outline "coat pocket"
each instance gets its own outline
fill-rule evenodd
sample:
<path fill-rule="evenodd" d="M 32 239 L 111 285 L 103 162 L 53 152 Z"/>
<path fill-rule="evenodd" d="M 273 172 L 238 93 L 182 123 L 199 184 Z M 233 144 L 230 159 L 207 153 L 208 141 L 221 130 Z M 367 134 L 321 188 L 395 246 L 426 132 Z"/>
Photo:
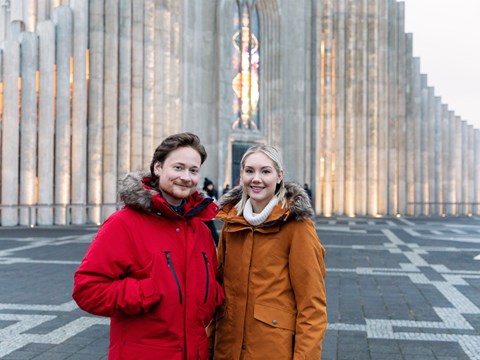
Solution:
<path fill-rule="evenodd" d="M 296 314 L 286 311 L 288 310 L 272 307 L 267 305 L 256 303 L 254 309 L 254 315 L 255 319 L 273 327 L 288 330 L 295 332 Z"/>

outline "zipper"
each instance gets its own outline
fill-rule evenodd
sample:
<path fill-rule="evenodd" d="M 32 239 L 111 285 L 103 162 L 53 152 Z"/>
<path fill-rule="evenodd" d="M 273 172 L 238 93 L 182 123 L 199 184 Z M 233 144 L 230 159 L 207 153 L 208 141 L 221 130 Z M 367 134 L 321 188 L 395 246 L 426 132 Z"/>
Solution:
<path fill-rule="evenodd" d="M 209 265 L 208 257 L 206 253 L 207 252 L 202 252 L 204 260 L 205 267 L 206 273 L 206 286 L 204 299 L 203 303 L 206 304 L 208 298 L 209 282 L 209 270 L 208 263 Z"/>
<path fill-rule="evenodd" d="M 170 251 L 165 251 L 165 255 L 167 260 L 167 264 L 170 269 L 172 273 L 177 286 L 178 291 L 179 295 L 180 304 L 182 304 L 182 293 L 179 280 L 176 272 L 174 268 L 173 263 L 170 256 Z"/>

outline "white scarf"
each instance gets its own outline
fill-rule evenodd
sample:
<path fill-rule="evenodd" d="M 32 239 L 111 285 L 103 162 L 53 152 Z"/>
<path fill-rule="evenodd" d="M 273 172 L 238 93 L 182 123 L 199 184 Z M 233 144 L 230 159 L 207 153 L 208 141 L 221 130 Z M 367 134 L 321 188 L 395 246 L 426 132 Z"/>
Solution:
<path fill-rule="evenodd" d="M 278 200 L 277 196 L 274 196 L 262 211 L 261 213 L 257 214 L 253 213 L 253 209 L 251 204 L 250 197 L 246 203 L 243 211 L 243 215 L 247 222 L 252 225 L 255 226 L 262 224 L 268 217 L 271 213 L 273 209 L 277 204 Z"/>

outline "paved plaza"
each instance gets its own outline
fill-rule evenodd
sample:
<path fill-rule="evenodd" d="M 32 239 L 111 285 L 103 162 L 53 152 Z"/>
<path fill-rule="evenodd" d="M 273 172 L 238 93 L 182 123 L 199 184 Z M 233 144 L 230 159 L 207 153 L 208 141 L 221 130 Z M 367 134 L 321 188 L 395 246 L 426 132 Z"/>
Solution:
<path fill-rule="evenodd" d="M 448 360 L 480 360 L 480 218 L 343 218 L 316 218 L 317 229 L 322 242 L 327 250 L 327 287 L 329 324 L 322 359 L 327 360 Z M 72 276 L 96 231 L 97 227 L 80 227 L 18 228 L 0 228 L 0 359 L 88 360 L 107 359 L 108 335 L 108 319 L 92 316 L 78 309 L 71 298 Z"/>

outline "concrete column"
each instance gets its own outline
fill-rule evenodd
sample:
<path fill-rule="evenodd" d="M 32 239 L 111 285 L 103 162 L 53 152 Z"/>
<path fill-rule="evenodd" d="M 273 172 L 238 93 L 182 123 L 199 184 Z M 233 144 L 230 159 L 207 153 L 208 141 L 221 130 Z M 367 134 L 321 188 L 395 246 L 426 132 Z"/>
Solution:
<path fill-rule="evenodd" d="M 54 202 L 54 194 L 53 189 L 54 181 L 54 130 L 55 126 L 54 119 L 54 74 L 55 52 L 55 31 L 53 22 L 51 20 L 38 23 L 37 32 L 39 39 L 39 114 L 38 137 L 38 204 L 52 206 Z M 53 224 L 53 208 L 38 208 L 38 223 L 41 225 L 49 225 Z"/>
<path fill-rule="evenodd" d="M 143 140 L 142 136 L 143 122 L 143 60 L 144 56 L 143 41 L 143 20 L 144 22 L 143 0 L 133 0 L 132 7 L 132 95 L 132 107 L 131 150 L 131 170 L 144 170 L 143 163 Z"/>
<path fill-rule="evenodd" d="M 422 105 L 421 101 L 422 97 L 422 89 L 421 80 L 422 76 L 420 73 L 420 58 L 414 58 L 413 63 L 413 72 L 412 95 L 412 105 L 411 109 L 412 113 L 414 130 L 414 174 L 414 206 L 412 215 L 420 215 L 422 210 L 420 202 L 422 201 L 422 145 Z"/>
<path fill-rule="evenodd" d="M 378 135 L 378 112 L 379 108 L 378 104 L 379 74 L 379 37 L 378 0 L 370 0 L 367 4 L 367 77 L 367 159 L 366 165 L 367 169 L 367 214 L 373 216 L 377 215 L 378 211 Z"/>
<path fill-rule="evenodd" d="M 468 202 L 469 197 L 469 193 L 468 180 L 470 172 L 470 166 L 468 146 L 468 128 L 466 120 L 461 120 L 461 144 L 460 142 L 461 150 L 461 187 L 462 189 L 460 202 L 462 203 L 462 215 L 466 215 L 470 212 L 470 208 Z"/>
<path fill-rule="evenodd" d="M 443 205 L 439 210 L 440 215 L 447 215 L 448 203 L 450 201 L 448 193 L 449 186 L 449 182 L 448 177 L 451 170 L 448 163 L 449 153 L 449 134 L 448 105 L 442 103 L 441 108 L 441 118 L 439 126 L 441 134 L 442 147 L 440 156 L 442 177 L 440 184 L 439 184 L 442 195 L 441 197 Z"/>
<path fill-rule="evenodd" d="M 474 201 L 473 214 L 480 215 L 480 130 L 475 128 L 474 133 L 474 156 L 475 162 L 474 160 L 475 165 L 474 169 Z"/>
<path fill-rule="evenodd" d="M 101 210 L 99 205 L 104 202 L 102 197 L 103 163 L 104 159 L 103 154 L 103 142 L 104 134 L 103 123 L 106 118 L 104 114 L 104 78 L 106 66 L 105 51 L 105 7 L 106 5 L 104 0 L 91 0 L 89 8 L 89 32 L 90 66 L 89 97 L 88 108 L 88 143 L 87 150 L 88 166 L 87 181 L 88 185 L 87 202 L 95 207 L 87 209 L 88 216 L 88 220 L 93 223 L 101 223 Z M 107 58 L 116 56 L 110 53 Z"/>
<path fill-rule="evenodd" d="M 388 131 L 389 127 L 388 120 L 388 53 L 389 49 L 388 30 L 388 1 L 379 1 L 378 4 L 378 46 L 378 146 L 377 156 L 378 158 L 378 185 L 377 214 L 387 215 L 388 210 L 387 204 L 388 202 Z"/>
<path fill-rule="evenodd" d="M 131 107 L 132 103 L 131 99 L 132 81 L 131 71 L 132 65 L 132 0 L 120 0 L 119 7 L 120 16 L 119 31 L 119 105 L 118 120 L 119 124 L 118 129 L 118 167 L 117 171 L 120 178 L 130 171 L 130 161 L 131 153 L 130 149 L 131 137 Z"/>
<path fill-rule="evenodd" d="M 324 192 L 323 185 L 323 149 L 322 126 L 322 122 L 323 116 L 322 112 L 323 76 L 323 63 L 324 59 L 322 38 L 323 28 L 323 2 L 316 2 L 316 25 L 315 31 L 316 37 L 315 58 L 316 60 L 315 65 L 317 73 L 316 79 L 315 100 L 315 115 L 313 124 L 314 132 L 314 138 L 313 143 L 315 155 L 315 181 L 312 185 L 314 207 L 317 214 L 323 214 L 323 196 Z M 269 129 L 273 130 L 275 125 L 270 123 Z"/>
<path fill-rule="evenodd" d="M 144 9 L 144 53 L 143 58 L 144 62 L 143 95 L 143 129 L 142 133 L 143 137 L 143 157 L 142 164 L 144 169 L 148 168 L 153 152 L 155 149 L 153 142 L 154 111 L 154 85 L 155 75 L 154 66 L 155 62 L 154 55 L 154 24 L 155 16 L 153 0 L 145 0 Z"/>
<path fill-rule="evenodd" d="M 336 116 L 335 123 L 335 171 L 334 194 L 334 213 L 340 215 L 345 214 L 345 120 L 345 92 L 346 46 L 345 38 L 346 20 L 346 0 L 339 0 L 334 2 L 336 4 L 335 45 L 334 49 L 335 67 L 335 112 Z"/>
<path fill-rule="evenodd" d="M 104 7 L 109 10 L 105 12 L 105 46 L 104 73 L 104 89 L 103 112 L 104 117 L 103 124 L 104 128 L 103 143 L 103 203 L 112 204 L 116 204 L 118 176 L 117 172 L 118 120 L 118 55 L 119 5 L 118 0 L 107 0 Z M 116 206 L 106 206 L 104 209 L 103 218 L 107 218 L 116 210 Z"/>
<path fill-rule="evenodd" d="M 1 208 L 1 226 L 14 226 L 18 224 L 18 207 L 17 209 L 19 194 L 19 89 L 19 75 L 20 57 L 19 42 L 12 40 L 5 40 L 3 48 L 3 80 L 4 86 L 2 132 L 2 137 L 1 188 L 1 200 L 3 206 L 12 206 L 12 208 Z"/>
<path fill-rule="evenodd" d="M 442 161 L 442 131 L 441 127 L 442 121 L 442 109 L 441 98 L 435 95 L 434 100 L 433 133 L 432 131 L 433 143 L 433 162 L 434 166 L 433 179 L 432 197 L 431 198 L 435 205 L 433 209 L 432 215 L 439 215 L 443 213 L 443 201 L 442 184 L 443 180 Z"/>
<path fill-rule="evenodd" d="M 70 86 L 72 47 L 73 21 L 72 12 L 69 6 L 60 6 L 55 9 L 54 14 L 54 21 L 56 25 L 56 92 L 55 113 L 56 117 L 55 122 L 55 173 L 54 202 L 59 205 L 55 210 L 55 224 L 62 225 L 66 225 L 66 207 L 70 202 L 70 193 L 71 171 L 70 165 L 71 159 L 71 91 Z"/>
<path fill-rule="evenodd" d="M 455 129 L 454 152 L 454 166 L 455 186 L 454 190 L 455 192 L 455 202 L 457 203 L 455 215 L 464 215 L 464 207 L 462 203 L 463 196 L 462 165 L 462 121 L 460 116 L 455 116 Z"/>
<path fill-rule="evenodd" d="M 464 162 L 466 165 L 466 180 L 468 192 L 465 197 L 465 200 L 467 204 L 466 213 L 468 215 L 473 215 L 473 205 L 475 200 L 474 191 L 474 173 L 475 169 L 474 150 L 474 129 L 472 125 L 467 124 L 466 129 L 466 134 L 467 138 L 466 145 L 467 143 L 466 154 L 466 161 Z"/>
<path fill-rule="evenodd" d="M 397 149 L 398 159 L 398 181 L 397 204 L 397 213 L 402 214 L 406 213 L 407 206 L 406 183 L 406 108 L 405 104 L 406 100 L 405 96 L 406 90 L 406 62 L 405 15 L 404 2 L 397 2 L 397 14 L 398 20 L 397 25 L 398 47 L 397 52 L 398 56 L 398 60 L 397 64 L 398 68 L 396 84 L 397 82 L 397 110 L 396 114 L 397 120 L 397 129 L 398 145 Z"/>
<path fill-rule="evenodd" d="M 457 213 L 456 198 L 455 187 L 456 189 L 456 174 L 454 173 L 455 167 L 455 153 L 454 155 L 455 147 L 455 116 L 453 111 L 449 111 L 448 114 L 448 166 L 449 171 L 446 173 L 447 175 L 446 179 L 447 183 L 446 211 L 446 215 L 454 215 Z"/>
<path fill-rule="evenodd" d="M 355 198 L 356 214 L 363 215 L 367 214 L 367 142 L 367 56 L 366 48 L 367 40 L 367 0 L 358 0 L 357 19 L 356 55 L 355 116 L 356 143 L 355 144 L 355 174 Z"/>
<path fill-rule="evenodd" d="M 333 190 L 332 183 L 332 165 L 333 159 L 332 155 L 333 149 L 332 125 L 333 121 L 333 100 L 332 67 L 333 65 L 332 60 L 333 14 L 333 6 L 331 0 L 323 0 L 323 28 L 324 56 L 322 76 L 323 78 L 323 96 L 322 100 L 323 118 L 323 127 L 324 149 L 323 153 L 324 165 L 324 175 L 323 214 L 326 216 L 332 216 L 332 203 L 333 199 L 332 194 Z"/>
<path fill-rule="evenodd" d="M 22 79 L 21 98 L 20 147 L 20 181 L 20 204 L 29 205 L 36 205 L 36 199 L 37 152 L 37 104 L 36 81 L 36 73 L 38 61 L 38 43 L 37 34 L 30 32 L 23 32 L 21 38 L 21 59 Z M 20 225 L 26 226 L 35 224 L 36 220 L 35 218 L 36 212 L 34 208 L 30 209 L 20 209 Z"/>
<path fill-rule="evenodd" d="M 35 32 L 37 21 L 37 1 L 35 0 L 23 0 L 25 5 L 24 11 L 25 15 L 24 14 L 25 31 L 30 32 Z"/>
<path fill-rule="evenodd" d="M 435 178 L 434 180 L 435 172 L 434 145 L 434 125 L 435 110 L 434 87 L 428 87 L 428 114 L 426 118 L 427 123 L 426 140 L 425 138 L 427 149 L 427 159 L 426 166 L 428 166 L 426 181 L 428 190 L 427 201 L 429 203 L 428 208 L 426 215 L 431 215 L 435 214 L 434 194 L 435 190 Z"/>
<path fill-rule="evenodd" d="M 172 105 L 169 106 L 168 119 L 172 119 L 169 127 L 167 128 L 173 133 L 178 132 L 186 128 L 188 123 L 192 119 L 183 119 L 182 118 L 181 105 L 181 82 L 180 82 L 182 67 L 182 35 L 180 26 L 181 16 L 181 3 L 178 1 L 169 0 L 169 7 L 172 13 L 171 28 L 171 47 L 170 68 L 171 72 L 169 75 L 171 85 L 167 87 L 169 98 L 168 103 Z M 173 119 L 181 119 L 182 121 L 174 121 Z M 151 150 L 147 157 L 151 157 Z"/>
<path fill-rule="evenodd" d="M 398 213 L 398 132 L 397 114 L 398 110 L 397 95 L 398 90 L 397 86 L 398 60 L 398 18 L 396 0 L 389 0 L 389 46 L 389 56 L 388 81 L 389 87 L 388 92 L 389 96 L 388 101 L 389 111 L 388 122 L 389 126 L 388 143 L 389 149 L 388 172 L 388 181 L 389 185 L 388 194 L 388 214 L 393 215 Z"/>
<path fill-rule="evenodd" d="M 415 179 L 415 115 L 415 111 L 417 110 L 414 105 L 414 88 L 415 78 L 413 51 L 413 45 L 412 34 L 406 34 L 406 84 L 406 103 L 405 107 L 406 111 L 405 126 L 406 135 L 405 150 L 406 155 L 405 164 L 405 169 L 406 173 L 405 177 L 406 185 L 406 192 L 405 196 L 406 202 L 406 208 L 403 214 L 408 215 L 413 215 L 414 211 L 414 204 L 415 199 L 414 195 Z"/>
<path fill-rule="evenodd" d="M 73 12 L 74 23 L 73 34 L 73 59 L 74 63 L 73 82 L 72 115 L 72 192 L 72 202 L 73 206 L 71 220 L 73 224 L 85 224 L 86 216 L 85 206 L 87 202 L 87 105 L 86 53 L 88 42 L 88 2 L 83 0 L 72 0 L 71 5 Z"/>
<path fill-rule="evenodd" d="M 429 171 L 428 154 L 429 131 L 428 124 L 428 96 L 427 75 L 423 74 L 421 76 L 421 147 L 421 195 L 420 202 L 422 203 L 421 208 L 421 215 L 428 215 L 429 211 L 428 202 L 429 197 L 428 188 Z"/>
<path fill-rule="evenodd" d="M 355 79 L 356 77 L 355 56 L 357 29 L 357 0 L 347 0 L 346 31 L 346 55 L 345 86 L 345 215 L 350 216 L 355 216 L 355 138 L 356 121 L 355 114 Z"/>

